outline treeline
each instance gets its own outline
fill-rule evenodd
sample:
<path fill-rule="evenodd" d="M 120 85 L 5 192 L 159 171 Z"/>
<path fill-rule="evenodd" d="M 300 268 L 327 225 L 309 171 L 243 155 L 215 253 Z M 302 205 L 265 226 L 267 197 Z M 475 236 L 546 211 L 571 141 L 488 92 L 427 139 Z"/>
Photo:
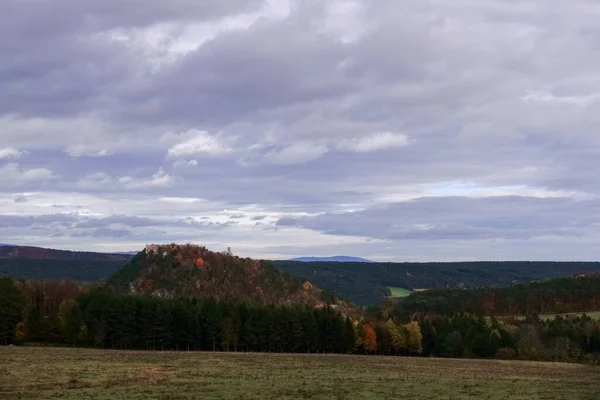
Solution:
<path fill-rule="evenodd" d="M 600 274 L 594 275 L 582 275 L 571 278 L 563 278 L 525 284 L 520 284 L 499 288 L 459 289 L 445 289 L 416 292 L 396 303 L 396 314 L 400 315 L 411 314 L 429 314 L 448 315 L 464 312 L 482 316 L 512 316 L 542 314 L 558 314 L 591 311 L 600 311 Z"/>
<path fill-rule="evenodd" d="M 377 315 L 355 319 L 345 317 L 333 308 L 296 305 L 276 306 L 257 303 L 191 299 L 164 299 L 146 296 L 120 295 L 107 288 L 91 288 L 66 281 L 53 283 L 15 281 L 0 278 L 0 343 L 82 346 L 117 349 L 176 350 L 329 353 L 514 359 L 600 362 L 600 322 L 586 316 L 545 320 L 534 317 L 523 319 L 496 319 L 462 313 L 449 316 L 394 316 L 394 310 L 383 310 Z"/>
<path fill-rule="evenodd" d="M 573 362 L 583 361 L 600 364 L 600 322 L 585 315 L 577 317 L 559 317 L 547 320 L 534 316 L 524 319 L 500 320 L 493 317 L 489 318 L 478 317 L 468 314 L 457 314 L 453 316 L 423 317 L 417 318 L 422 333 L 423 349 L 422 355 L 427 356 L 463 358 L 486 358 Z"/>
<path fill-rule="evenodd" d="M 192 299 L 164 299 L 147 296 L 119 295 L 109 288 L 92 288 L 67 281 L 49 283 L 0 279 L 0 343 L 84 346 L 119 349 L 279 352 L 419 355 L 422 350 L 419 324 L 411 321 L 399 326 L 391 322 L 383 326 L 374 322 L 346 318 L 333 307 L 313 307 L 292 304 L 284 306 L 266 305 L 257 303 Z M 386 345 L 388 337 L 392 338 L 391 347 Z"/>

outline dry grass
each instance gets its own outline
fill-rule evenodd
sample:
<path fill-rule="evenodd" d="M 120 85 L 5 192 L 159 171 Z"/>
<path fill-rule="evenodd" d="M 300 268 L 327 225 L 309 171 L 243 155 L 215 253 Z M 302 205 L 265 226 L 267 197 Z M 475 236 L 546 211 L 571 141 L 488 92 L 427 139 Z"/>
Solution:
<path fill-rule="evenodd" d="M 600 368 L 581 365 L 485 360 L 462 360 L 359 356 L 276 354 L 141 352 L 111 351 L 83 349 L 32 348 L 0 348 L 0 399 L 11 399 L 399 399 L 596 399 L 600 399 Z"/>

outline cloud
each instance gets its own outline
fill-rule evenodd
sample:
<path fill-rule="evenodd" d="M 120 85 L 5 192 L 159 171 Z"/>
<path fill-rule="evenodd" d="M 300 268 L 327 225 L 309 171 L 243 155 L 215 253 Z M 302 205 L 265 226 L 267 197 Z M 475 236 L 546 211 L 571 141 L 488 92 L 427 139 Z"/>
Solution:
<path fill-rule="evenodd" d="M 174 180 L 173 176 L 170 175 L 161 168 L 149 178 L 140 178 L 128 176 L 119 177 L 118 182 L 126 188 L 130 189 L 145 188 L 163 187 L 167 187 L 173 184 Z"/>
<path fill-rule="evenodd" d="M 547 1 L 500 2 L 496 1 L 414 2 L 347 0 L 315 1 L 275 0 L 199 2 L 190 0 L 131 2 L 106 1 L 99 4 L 70 0 L 39 3 L 33 11 L 26 1 L 7 0 L 0 3 L 0 87 L 0 208 L 4 214 L 31 218 L 62 212 L 78 216 L 70 225 L 36 223 L 3 230 L 0 235 L 11 241 L 103 250 L 141 248 L 145 241 L 204 241 L 219 248 L 229 245 L 255 256 L 349 253 L 375 259 L 545 258 L 594 257 L 593 244 L 599 239 L 596 225 L 586 223 L 579 205 L 591 215 L 600 194 L 597 183 L 600 115 L 599 87 L 598 8 L 593 1 L 577 0 L 548 7 Z M 153 226 L 129 226 L 112 215 L 152 219 Z M 70 231 L 76 222 L 91 226 Z M 23 194 L 28 202 L 14 202 Z"/>
<path fill-rule="evenodd" d="M 23 152 L 16 149 L 12 147 L 9 147 L 5 148 L 0 148 L 0 160 L 5 159 L 16 159 L 20 158 L 23 154 Z"/>
<path fill-rule="evenodd" d="M 35 182 L 41 182 L 42 184 L 57 178 L 52 171 L 46 168 L 32 168 L 28 169 L 22 168 L 18 163 L 9 163 L 4 165 L 0 165 L 0 176 L 4 177 L 0 183 L 0 188 L 4 187 L 8 188 L 18 186 L 23 186 Z"/>
<path fill-rule="evenodd" d="M 456 240 L 479 241 L 504 239 L 527 240 L 538 238 L 588 235 L 594 231 L 594 227 L 599 221 L 594 218 L 583 218 L 586 213 L 600 207 L 600 202 L 596 200 L 579 201 L 567 198 L 545 198 L 510 196 L 471 198 L 455 196 L 449 197 L 420 198 L 414 200 L 371 207 L 360 211 L 348 212 L 326 213 L 318 215 L 292 218 L 284 217 L 277 222 L 277 226 L 292 226 L 315 230 L 332 235 L 364 236 L 386 240 L 415 240 L 438 241 Z"/>
<path fill-rule="evenodd" d="M 94 173 L 87 175 L 83 177 L 77 182 L 77 186 L 81 189 L 96 189 L 104 187 L 112 184 L 113 180 L 110 176 L 102 172 L 97 172 L 99 173 Z"/>
<path fill-rule="evenodd" d="M 67 148 L 66 152 L 72 157 L 103 157 L 113 154 L 106 149 L 100 150 L 92 150 L 83 146 L 73 146 L 68 148 Z"/>
<path fill-rule="evenodd" d="M 231 151 L 215 137 L 205 131 L 191 130 L 182 135 L 188 138 L 168 149 L 168 156 L 173 157 L 181 157 L 205 154 L 220 154 Z"/>
<path fill-rule="evenodd" d="M 316 159 L 322 156 L 328 152 L 328 148 L 326 145 L 313 143 L 297 143 L 279 150 L 273 150 L 265 154 L 264 158 L 267 163 L 278 165 L 289 165 L 305 163 Z"/>
<path fill-rule="evenodd" d="M 184 160 L 174 161 L 173 166 L 175 168 L 179 168 L 196 167 L 198 164 L 199 163 L 195 160 L 186 161 Z"/>
<path fill-rule="evenodd" d="M 343 150 L 357 152 L 370 152 L 380 150 L 389 149 L 408 146 L 409 140 L 407 136 L 402 134 L 396 134 L 388 132 L 385 132 L 362 137 L 342 140 L 337 146 L 338 149 Z"/>
<path fill-rule="evenodd" d="M 15 203 L 27 203 L 27 197 L 24 195 L 19 195 L 15 197 L 14 200 Z"/>

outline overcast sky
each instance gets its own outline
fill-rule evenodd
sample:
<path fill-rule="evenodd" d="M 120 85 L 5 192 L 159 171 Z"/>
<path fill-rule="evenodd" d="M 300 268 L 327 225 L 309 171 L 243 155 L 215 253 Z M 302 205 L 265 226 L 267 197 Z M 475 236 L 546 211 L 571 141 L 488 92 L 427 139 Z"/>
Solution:
<path fill-rule="evenodd" d="M 410 261 L 441 260 L 596 260 L 600 258 L 600 7 L 598 0 L 245 0 L 92 0 L 1 0 L 0 5 L 0 242 L 80 250 L 139 251 L 146 243 L 190 242 L 251 257 L 280 258 L 308 255 L 355 255 L 377 260 Z"/>

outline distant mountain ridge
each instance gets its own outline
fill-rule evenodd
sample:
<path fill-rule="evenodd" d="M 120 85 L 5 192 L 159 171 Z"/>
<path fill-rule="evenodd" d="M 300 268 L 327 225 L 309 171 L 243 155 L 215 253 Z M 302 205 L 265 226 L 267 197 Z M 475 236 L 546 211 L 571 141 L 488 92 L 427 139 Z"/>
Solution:
<path fill-rule="evenodd" d="M 54 280 L 69 279 L 79 282 L 93 282 L 105 279 L 131 260 L 133 255 L 119 254 L 69 251 L 43 248 L 31 246 L 0 245 L 0 277 L 9 277 L 27 279 Z"/>
<path fill-rule="evenodd" d="M 96 261 L 103 260 L 120 261 L 127 262 L 134 256 L 129 254 L 107 253 L 101 253 L 81 251 L 60 250 L 30 246 L 6 245 L 0 245 L 0 258 L 9 259 L 38 259 L 61 260 L 92 260 Z"/>
<path fill-rule="evenodd" d="M 347 256 L 332 256 L 330 257 L 300 257 L 291 259 L 288 261 L 312 262 L 356 262 L 369 263 L 373 263 L 373 261 L 359 257 Z"/>

